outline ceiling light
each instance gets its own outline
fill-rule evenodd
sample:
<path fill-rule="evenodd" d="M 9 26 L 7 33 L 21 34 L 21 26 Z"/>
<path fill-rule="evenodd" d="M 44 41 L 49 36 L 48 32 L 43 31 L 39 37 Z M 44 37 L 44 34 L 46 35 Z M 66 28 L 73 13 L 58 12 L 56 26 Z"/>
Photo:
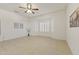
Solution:
<path fill-rule="evenodd" d="M 27 13 L 32 13 L 32 11 L 31 10 L 27 10 Z"/>
<path fill-rule="evenodd" d="M 29 14 L 33 13 L 31 14 L 35 14 L 35 10 L 36 11 L 40 10 L 37 8 L 33 8 L 31 3 L 26 3 L 28 4 L 23 4 L 20 6 L 18 7 L 24 9 L 24 12 Z"/>

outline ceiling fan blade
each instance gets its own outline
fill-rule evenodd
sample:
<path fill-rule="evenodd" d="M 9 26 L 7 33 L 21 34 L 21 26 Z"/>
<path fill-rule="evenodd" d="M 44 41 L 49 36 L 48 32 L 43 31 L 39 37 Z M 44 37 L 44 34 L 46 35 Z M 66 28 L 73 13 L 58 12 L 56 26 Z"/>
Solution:
<path fill-rule="evenodd" d="M 24 12 L 27 13 L 27 10 Z"/>
<path fill-rule="evenodd" d="M 32 11 L 33 15 L 34 14 L 36 13 Z"/>
<path fill-rule="evenodd" d="M 31 9 L 34 10 L 40 10 L 37 8 L 33 8 L 35 9 Z"/>
<path fill-rule="evenodd" d="M 20 8 L 27 9 L 24 7 L 19 6 L 19 8 Z"/>

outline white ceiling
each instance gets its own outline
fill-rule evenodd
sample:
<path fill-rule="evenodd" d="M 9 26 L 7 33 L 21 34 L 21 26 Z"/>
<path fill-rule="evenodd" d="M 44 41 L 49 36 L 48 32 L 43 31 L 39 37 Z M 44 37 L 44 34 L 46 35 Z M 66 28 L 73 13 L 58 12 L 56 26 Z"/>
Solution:
<path fill-rule="evenodd" d="M 66 9 L 67 4 L 65 3 L 32 3 L 34 9 L 35 8 L 39 8 L 39 11 L 35 11 L 35 14 L 33 15 L 34 14 L 28 15 L 25 13 L 24 14 L 24 10 L 17 7 L 21 4 L 19 3 L 0 3 L 0 9 L 4 9 L 8 11 L 12 11 L 12 12 L 18 11 L 19 16 L 20 15 L 27 17 L 32 17 L 44 14 L 50 12 L 54 12 L 59 10 Z M 16 13 L 17 13 L 17 12 L 16 12 Z"/>

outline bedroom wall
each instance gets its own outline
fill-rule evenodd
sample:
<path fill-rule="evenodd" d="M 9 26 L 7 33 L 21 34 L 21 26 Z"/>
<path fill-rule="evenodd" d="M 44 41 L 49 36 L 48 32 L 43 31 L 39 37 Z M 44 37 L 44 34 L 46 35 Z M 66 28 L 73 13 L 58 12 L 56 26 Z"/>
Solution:
<path fill-rule="evenodd" d="M 37 22 L 42 21 L 44 21 L 49 20 L 51 25 L 50 24 L 51 28 L 50 27 L 51 30 L 49 32 L 45 33 L 41 32 L 37 32 L 37 33 L 32 32 L 31 35 L 39 35 L 51 37 L 57 39 L 62 40 L 66 40 L 66 16 L 65 18 L 66 13 L 65 10 L 62 10 L 55 12 L 42 15 L 31 19 L 31 23 L 33 21 L 39 21 Z"/>
<path fill-rule="evenodd" d="M 4 10 L 0 10 L 0 14 L 1 28 L 1 40 L 5 40 L 12 39 L 19 37 L 26 36 L 27 34 L 27 30 L 26 32 L 27 27 L 27 23 L 29 26 L 29 22 L 25 21 L 28 19 L 26 18 L 25 18 L 15 13 L 9 12 Z M 65 14 L 65 10 L 61 10 L 53 13 L 50 13 L 37 17 L 29 19 L 30 22 L 35 21 L 43 21 L 41 20 L 45 21 L 43 20 L 49 20 L 51 25 L 51 29 L 50 32 L 46 33 L 40 32 L 38 32 L 34 33 L 36 32 L 31 32 L 31 35 L 37 35 L 46 36 L 61 40 L 66 40 L 66 25 Z M 17 23 L 23 23 L 24 24 L 24 28 L 22 29 L 14 29 L 14 25 L 15 21 Z"/>
<path fill-rule="evenodd" d="M 4 10 L 0 10 L 0 16 L 1 28 L 1 32 L 0 39 L 1 37 L 0 41 L 12 39 L 24 36 L 26 36 L 27 32 L 26 34 L 26 28 L 25 27 L 27 26 L 27 22 L 24 22 L 27 20 L 21 16 L 18 15 L 18 14 L 11 12 L 6 11 Z M 14 23 L 20 23 L 24 25 L 23 27 L 25 28 L 21 29 L 14 29 Z"/>
<path fill-rule="evenodd" d="M 73 54 L 79 54 L 79 27 L 76 27 L 70 28 L 69 24 L 70 26 L 69 22 L 70 18 L 69 17 L 74 11 L 75 10 L 79 7 L 79 4 L 75 3 L 77 4 L 71 3 L 73 4 L 69 4 L 67 8 L 67 41 L 71 49 Z"/>

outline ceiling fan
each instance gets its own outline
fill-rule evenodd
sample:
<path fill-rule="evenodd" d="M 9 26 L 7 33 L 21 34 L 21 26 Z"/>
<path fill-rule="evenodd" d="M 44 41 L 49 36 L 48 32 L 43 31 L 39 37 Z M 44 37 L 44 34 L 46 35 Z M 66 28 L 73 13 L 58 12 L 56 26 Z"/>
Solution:
<path fill-rule="evenodd" d="M 25 10 L 24 12 L 27 13 L 31 13 L 35 14 L 34 10 L 35 11 L 36 11 L 40 10 L 37 8 L 33 8 L 31 3 L 27 3 L 26 6 L 19 6 L 19 8 L 21 8 Z"/>

